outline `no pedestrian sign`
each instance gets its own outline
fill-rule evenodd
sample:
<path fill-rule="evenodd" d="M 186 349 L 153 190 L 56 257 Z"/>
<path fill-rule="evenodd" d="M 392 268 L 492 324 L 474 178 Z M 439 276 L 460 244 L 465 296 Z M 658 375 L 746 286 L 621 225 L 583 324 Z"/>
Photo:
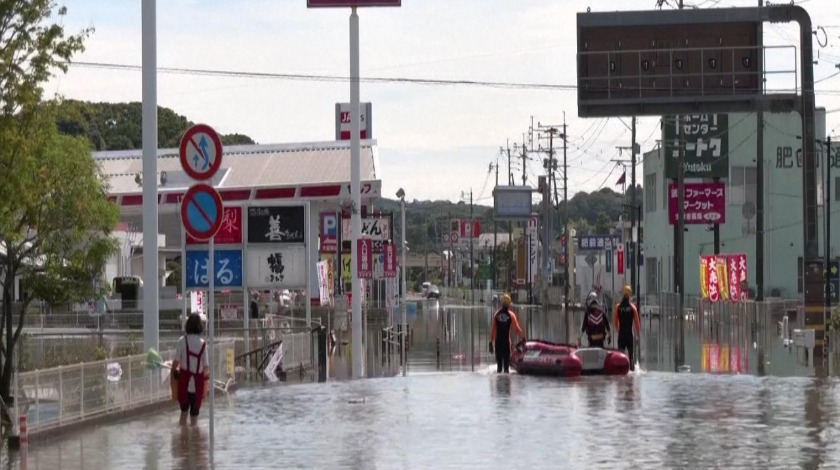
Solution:
<path fill-rule="evenodd" d="M 181 207 L 181 217 L 186 233 L 198 240 L 209 240 L 216 234 L 222 225 L 223 215 L 223 209 L 221 197 L 215 189 L 205 184 L 198 184 L 191 187 L 185 195 Z"/>
<path fill-rule="evenodd" d="M 179 158 L 184 171 L 193 179 L 202 181 L 211 179 L 221 166 L 222 156 L 222 145 L 219 136 L 211 127 L 204 124 L 197 124 L 186 131 L 180 143 L 179 150 Z"/>

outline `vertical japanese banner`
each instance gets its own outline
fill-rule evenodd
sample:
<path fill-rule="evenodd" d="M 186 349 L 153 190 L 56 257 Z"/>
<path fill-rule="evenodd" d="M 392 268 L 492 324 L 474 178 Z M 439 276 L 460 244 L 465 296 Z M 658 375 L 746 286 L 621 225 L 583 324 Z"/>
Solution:
<path fill-rule="evenodd" d="M 699 260 L 699 268 L 700 290 L 700 295 L 703 300 L 709 300 L 709 279 L 707 265 L 707 256 L 700 255 Z"/>
<path fill-rule="evenodd" d="M 472 238 L 476 238 L 475 239 L 479 238 L 480 232 L 480 223 L 478 218 L 474 218 L 473 220 L 472 218 Z"/>
<path fill-rule="evenodd" d="M 733 302 L 741 301 L 740 282 L 740 277 L 738 269 L 738 259 L 740 255 L 727 255 L 727 271 L 729 283 L 729 299 Z"/>
<path fill-rule="evenodd" d="M 705 267 L 707 271 L 708 283 L 709 301 L 716 302 L 720 299 L 718 272 L 716 266 L 716 260 L 715 256 L 705 256 Z"/>
<path fill-rule="evenodd" d="M 357 239 L 358 246 L 357 250 L 358 256 L 357 269 L 359 279 L 371 279 L 373 276 L 373 269 L 372 262 L 373 264 L 372 251 L 372 240 L 368 239 Z"/>
<path fill-rule="evenodd" d="M 616 268 L 617 274 L 622 275 L 624 274 L 624 262 L 625 264 L 623 244 L 619 244 L 617 248 L 616 257 Z"/>
<path fill-rule="evenodd" d="M 724 255 L 717 255 L 715 259 L 718 281 L 718 287 L 720 299 L 724 301 L 728 300 L 729 296 L 729 286 L 727 268 L 727 257 Z"/>
<path fill-rule="evenodd" d="M 734 255 L 737 257 L 738 265 L 738 279 L 740 294 L 740 300 L 746 300 L 748 295 L 748 288 L 747 255 L 743 253 Z"/>
<path fill-rule="evenodd" d="M 321 261 L 317 263 L 318 282 L 319 294 L 319 301 L 321 306 L 328 305 L 330 297 L 329 292 L 328 265 L 328 261 Z"/>

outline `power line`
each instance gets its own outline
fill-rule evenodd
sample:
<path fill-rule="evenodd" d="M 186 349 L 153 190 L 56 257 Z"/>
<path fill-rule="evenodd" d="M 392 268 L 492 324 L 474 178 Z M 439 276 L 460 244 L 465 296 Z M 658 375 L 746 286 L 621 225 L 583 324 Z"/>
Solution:
<path fill-rule="evenodd" d="M 477 86 L 511 89 L 532 89 L 560 91 L 573 91 L 578 88 L 574 85 L 527 83 L 501 82 L 474 80 L 456 80 L 391 77 L 360 77 L 360 82 L 371 83 L 406 83 L 422 85 L 454 85 Z M 192 75 L 217 76 L 240 78 L 247 78 L 304 81 L 339 82 L 349 82 L 351 77 L 335 75 L 290 74 L 263 72 L 247 72 L 223 70 L 163 67 L 158 67 L 157 72 L 162 73 Z M 74 67 L 131 71 L 142 71 L 142 66 L 125 64 L 93 62 L 70 62 L 69 66 Z"/>
<path fill-rule="evenodd" d="M 470 86 L 506 89 L 540 90 L 553 91 L 577 91 L 577 85 L 561 84 L 501 82 L 478 80 L 431 79 L 399 77 L 360 77 L 358 81 L 366 83 L 397 83 L 436 86 Z M 329 82 L 349 82 L 351 77 L 336 75 L 298 74 L 289 74 L 265 72 L 248 72 L 225 70 L 161 67 L 156 69 L 160 73 L 172 74 L 191 75 L 279 80 Z M 69 66 L 73 67 L 141 72 L 142 66 L 137 65 L 97 62 L 68 62 Z M 815 90 L 818 94 L 831 95 L 840 95 L 840 90 Z M 798 90 L 785 88 L 772 91 L 777 92 L 794 92 Z M 651 88 L 650 91 L 665 90 L 661 88 Z"/>

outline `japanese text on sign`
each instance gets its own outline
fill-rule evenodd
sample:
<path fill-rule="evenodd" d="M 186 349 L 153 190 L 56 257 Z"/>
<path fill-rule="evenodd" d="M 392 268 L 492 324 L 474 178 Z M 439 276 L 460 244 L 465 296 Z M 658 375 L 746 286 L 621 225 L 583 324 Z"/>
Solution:
<path fill-rule="evenodd" d="M 621 236 L 613 235 L 584 235 L 579 237 L 578 238 L 578 248 L 582 250 L 595 250 L 612 249 L 622 244 Z"/>

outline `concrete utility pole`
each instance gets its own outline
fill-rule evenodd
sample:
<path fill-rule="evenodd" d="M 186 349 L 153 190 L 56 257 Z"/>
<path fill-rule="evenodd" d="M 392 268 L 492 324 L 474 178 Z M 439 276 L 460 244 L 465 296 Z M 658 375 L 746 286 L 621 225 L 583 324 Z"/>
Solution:
<path fill-rule="evenodd" d="M 496 218 L 496 211 L 493 209 L 493 224 L 494 230 L 493 239 L 492 264 L 492 280 L 491 289 L 497 289 L 497 258 L 496 260 L 498 243 L 497 234 L 498 230 Z M 498 156 L 495 165 L 491 164 L 491 170 L 495 167 L 495 178 L 496 186 L 499 186 L 499 169 Z"/>

